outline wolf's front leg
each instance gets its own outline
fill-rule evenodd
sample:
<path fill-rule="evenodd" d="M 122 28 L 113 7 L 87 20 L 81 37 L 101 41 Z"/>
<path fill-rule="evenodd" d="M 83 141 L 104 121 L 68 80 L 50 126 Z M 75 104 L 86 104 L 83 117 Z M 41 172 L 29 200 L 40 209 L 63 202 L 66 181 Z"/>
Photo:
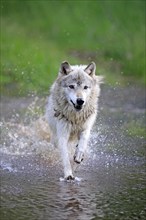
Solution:
<path fill-rule="evenodd" d="M 64 178 L 68 180 L 74 179 L 74 176 L 73 175 L 71 166 L 70 161 L 68 149 L 68 142 L 70 133 L 70 129 L 67 125 L 60 121 L 61 122 L 58 122 L 57 126 L 57 130 L 58 146 L 60 151 L 63 164 L 64 170 Z"/>
<path fill-rule="evenodd" d="M 84 157 L 85 150 L 86 150 L 89 138 L 90 132 L 89 130 L 87 130 L 83 131 L 80 135 L 80 139 L 76 149 L 74 157 L 74 161 L 77 163 L 81 163 Z"/>
<path fill-rule="evenodd" d="M 84 126 L 84 130 L 81 133 L 79 139 L 78 145 L 76 151 L 75 150 L 74 161 L 77 163 L 81 163 L 82 159 L 83 161 L 85 150 L 86 150 L 89 138 L 91 129 L 95 120 L 96 116 L 96 114 L 92 115 L 91 115 L 86 122 Z"/>

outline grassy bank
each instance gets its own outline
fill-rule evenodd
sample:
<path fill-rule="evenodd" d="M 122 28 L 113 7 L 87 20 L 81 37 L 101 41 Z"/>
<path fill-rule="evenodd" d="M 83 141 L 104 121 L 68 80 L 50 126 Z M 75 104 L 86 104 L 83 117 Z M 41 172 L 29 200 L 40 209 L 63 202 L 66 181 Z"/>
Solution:
<path fill-rule="evenodd" d="M 145 67 L 145 1 L 139 0 L 90 0 L 92 1 L 84 0 L 75 1 L 71 0 L 56 0 L 52 1 L 38 0 L 15 0 L 11 1 L 7 0 L 1 0 L 1 87 L 12 93 L 26 94 L 29 91 L 35 91 L 40 93 L 47 92 L 49 86 L 57 75 L 58 69 L 60 64 L 63 60 L 67 60 L 71 63 L 87 63 L 94 59 L 97 65 L 97 72 L 106 76 L 108 83 L 114 83 L 121 82 L 125 76 L 127 80 L 144 81 Z"/>

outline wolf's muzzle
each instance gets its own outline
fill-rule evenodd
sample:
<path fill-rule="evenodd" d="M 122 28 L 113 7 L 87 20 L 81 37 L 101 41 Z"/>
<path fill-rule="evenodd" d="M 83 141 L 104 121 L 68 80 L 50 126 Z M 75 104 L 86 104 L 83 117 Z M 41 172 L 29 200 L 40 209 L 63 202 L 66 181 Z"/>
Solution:
<path fill-rule="evenodd" d="M 77 101 L 77 105 L 82 106 L 84 104 L 84 100 L 80 98 L 78 98 Z"/>
<path fill-rule="evenodd" d="M 71 99 L 71 101 L 74 107 L 77 111 L 80 111 L 82 109 L 84 102 L 85 101 L 80 98 L 79 97 L 76 101 L 76 105 Z"/>

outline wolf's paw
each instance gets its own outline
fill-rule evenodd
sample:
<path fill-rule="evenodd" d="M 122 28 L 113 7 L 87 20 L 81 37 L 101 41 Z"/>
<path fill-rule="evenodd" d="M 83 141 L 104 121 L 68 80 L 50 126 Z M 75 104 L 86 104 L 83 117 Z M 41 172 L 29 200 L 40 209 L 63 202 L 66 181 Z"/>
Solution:
<path fill-rule="evenodd" d="M 74 161 L 79 164 L 83 161 L 84 155 L 85 154 L 81 151 L 76 151 L 74 157 Z"/>
<path fill-rule="evenodd" d="M 66 181 L 70 181 L 75 179 L 75 177 L 71 175 L 70 175 L 64 179 L 68 180 Z"/>
<path fill-rule="evenodd" d="M 60 181 L 63 182 L 67 182 L 71 183 L 80 182 L 82 181 L 82 178 L 77 177 L 74 177 L 70 179 L 69 177 L 69 179 L 65 178 L 60 178 Z"/>
<path fill-rule="evenodd" d="M 75 178 L 73 175 L 69 175 L 69 176 L 62 178 L 60 178 L 61 183 L 62 181 L 65 182 L 74 182 Z"/>

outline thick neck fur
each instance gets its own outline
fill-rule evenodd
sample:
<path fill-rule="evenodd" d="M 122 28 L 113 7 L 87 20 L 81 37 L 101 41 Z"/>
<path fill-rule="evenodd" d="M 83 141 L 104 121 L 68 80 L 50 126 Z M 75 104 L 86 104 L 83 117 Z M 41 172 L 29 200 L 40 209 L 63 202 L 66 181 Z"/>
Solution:
<path fill-rule="evenodd" d="M 68 103 L 65 96 L 64 95 L 62 90 L 62 92 L 59 90 L 57 85 L 54 85 L 53 92 L 52 96 L 57 97 L 57 99 L 53 98 L 54 102 L 54 110 L 56 117 L 60 118 L 58 119 L 63 119 L 68 121 L 72 123 L 73 124 L 80 124 L 85 122 L 91 114 L 96 114 L 97 112 L 97 103 L 100 91 L 99 87 L 96 87 L 96 89 L 93 89 L 90 96 L 82 110 L 78 111 L 76 111 L 72 105 Z"/>

